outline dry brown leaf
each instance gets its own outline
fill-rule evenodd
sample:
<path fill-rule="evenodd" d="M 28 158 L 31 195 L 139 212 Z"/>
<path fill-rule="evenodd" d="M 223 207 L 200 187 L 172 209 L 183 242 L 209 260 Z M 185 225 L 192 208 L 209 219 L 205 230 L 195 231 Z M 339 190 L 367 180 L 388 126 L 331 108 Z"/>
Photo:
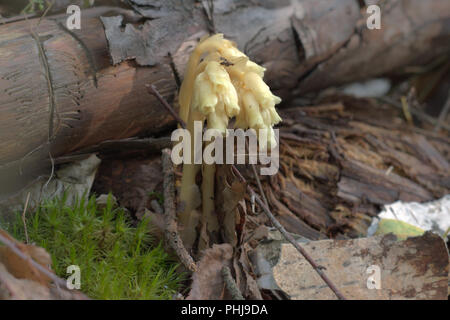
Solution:
<path fill-rule="evenodd" d="M 39 300 L 43 300 L 52 299 L 51 293 L 49 288 L 45 286 L 41 285 L 37 282 L 27 279 L 18 279 L 13 276 L 1 262 L 0 264 L 0 300 L 32 300 L 34 299 Z"/>
<path fill-rule="evenodd" d="M 4 299 L 9 300 L 45 300 L 49 299 L 54 300 L 83 300 L 90 299 L 77 290 L 67 290 L 64 285 L 59 285 L 51 284 L 52 280 L 46 275 L 39 270 L 31 263 L 31 259 L 45 268 L 50 272 L 51 258 L 49 254 L 43 248 L 32 245 L 23 244 L 12 237 L 5 231 L 0 229 L 0 234 L 14 244 L 14 246 L 30 259 L 25 261 L 7 246 L 0 246 L 0 300 Z"/>
<path fill-rule="evenodd" d="M 51 280 L 49 277 L 41 272 L 28 261 L 24 260 L 15 253 L 7 246 L 0 246 L 0 261 L 13 276 L 20 279 L 27 279 L 35 281 L 43 285 L 48 286 Z M 34 260 L 45 268 L 49 268 L 51 264 L 51 257 L 44 249 L 33 245 L 27 245 L 19 242 L 13 238 L 5 231 L 0 229 L 0 234 L 12 241 L 19 250 L 27 256 Z"/>

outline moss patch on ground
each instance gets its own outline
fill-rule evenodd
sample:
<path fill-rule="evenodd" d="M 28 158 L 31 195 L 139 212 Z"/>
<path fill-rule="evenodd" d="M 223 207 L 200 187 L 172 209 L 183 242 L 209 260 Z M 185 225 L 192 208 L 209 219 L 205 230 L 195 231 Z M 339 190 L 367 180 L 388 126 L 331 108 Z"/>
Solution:
<path fill-rule="evenodd" d="M 183 279 L 175 270 L 177 266 L 163 249 L 161 244 L 157 245 L 152 241 L 148 226 L 148 221 L 140 222 L 134 227 L 122 208 L 114 208 L 110 196 L 105 207 L 101 209 L 97 208 L 94 196 L 88 200 L 84 198 L 73 205 L 66 205 L 66 199 L 64 198 L 46 202 L 40 206 L 34 214 L 27 216 L 26 222 L 29 241 L 44 248 L 52 255 L 54 273 L 63 278 L 68 278 L 67 267 L 71 265 L 79 265 L 81 272 L 81 290 L 93 299 L 171 299 L 174 293 L 178 290 Z M 16 221 L 7 227 L 8 231 L 19 240 L 25 241 L 25 228 L 19 213 Z"/>

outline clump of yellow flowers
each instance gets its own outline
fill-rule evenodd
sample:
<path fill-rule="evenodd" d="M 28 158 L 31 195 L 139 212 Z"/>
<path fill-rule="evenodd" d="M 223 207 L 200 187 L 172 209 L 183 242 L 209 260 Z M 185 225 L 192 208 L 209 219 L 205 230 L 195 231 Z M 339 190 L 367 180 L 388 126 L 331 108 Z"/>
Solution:
<path fill-rule="evenodd" d="M 180 91 L 179 98 L 181 119 L 186 122 L 187 128 L 193 137 L 194 121 L 206 121 L 208 129 L 215 129 L 225 135 L 230 118 L 236 117 L 235 127 L 243 129 L 251 128 L 259 132 L 260 142 L 260 149 L 273 148 L 276 144 L 273 126 L 282 120 L 276 111 L 275 106 L 282 100 L 273 94 L 263 80 L 265 69 L 252 61 L 243 53 L 237 49 L 234 43 L 224 38 L 221 33 L 202 39 L 194 50 L 190 57 Z M 183 228 L 181 234 L 185 245 L 189 250 L 194 244 L 199 214 L 195 212 L 199 202 L 196 198 L 200 193 L 195 183 L 195 178 L 202 165 L 193 164 L 192 160 L 189 164 L 184 164 L 180 197 L 182 203 L 179 218 Z M 218 226 L 217 218 L 214 212 L 214 185 L 215 165 L 203 164 L 202 173 L 202 223 L 207 225 L 206 230 L 211 233 L 218 232 Z"/>

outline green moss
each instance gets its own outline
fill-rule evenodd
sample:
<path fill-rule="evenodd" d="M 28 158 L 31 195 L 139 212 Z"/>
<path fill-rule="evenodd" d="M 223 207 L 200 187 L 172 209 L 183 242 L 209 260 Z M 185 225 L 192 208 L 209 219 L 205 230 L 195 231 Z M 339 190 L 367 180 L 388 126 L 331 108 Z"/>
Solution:
<path fill-rule="evenodd" d="M 182 279 L 175 271 L 176 266 L 160 245 L 152 247 L 152 242 L 149 232 L 148 221 L 140 222 L 136 227 L 132 227 L 122 208 L 114 209 L 109 196 L 106 207 L 101 210 L 96 207 L 95 196 L 88 200 L 82 199 L 72 206 L 67 206 L 65 198 L 47 202 L 39 207 L 36 213 L 27 218 L 27 229 L 30 241 L 44 248 L 51 254 L 53 262 L 53 268 L 60 277 L 67 278 L 66 268 L 70 265 L 79 265 L 81 272 L 81 290 L 89 296 L 98 299 L 170 299 L 178 289 Z M 9 232 L 19 239 L 24 240 L 24 227 L 19 214 L 16 222 L 10 225 Z"/>

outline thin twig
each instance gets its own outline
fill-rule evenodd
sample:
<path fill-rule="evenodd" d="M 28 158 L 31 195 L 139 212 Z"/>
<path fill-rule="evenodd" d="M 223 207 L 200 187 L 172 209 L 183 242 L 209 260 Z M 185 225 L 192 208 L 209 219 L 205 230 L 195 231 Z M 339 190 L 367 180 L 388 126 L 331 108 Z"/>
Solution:
<path fill-rule="evenodd" d="M 155 96 L 162 104 L 167 110 L 181 126 L 182 128 L 186 128 L 186 124 L 185 123 L 178 115 L 168 103 L 161 95 L 156 88 L 152 85 L 147 84 L 146 87 L 149 93 Z"/>
<path fill-rule="evenodd" d="M 262 185 L 258 174 L 256 170 L 256 166 L 253 164 L 251 164 L 252 169 L 254 177 L 257 183 L 258 189 L 265 204 L 268 208 L 268 201 L 264 191 L 262 187 Z"/>
<path fill-rule="evenodd" d="M 30 197 L 30 192 L 28 192 L 24 208 L 22 215 L 22 221 L 24 226 L 24 230 L 26 242 L 27 244 L 29 243 L 29 239 L 27 230 L 26 217 L 26 212 L 28 205 Z"/>
<path fill-rule="evenodd" d="M 54 159 L 53 158 L 50 151 L 48 153 L 51 164 L 51 172 L 49 177 L 45 184 L 44 183 L 43 190 L 45 190 L 46 189 L 48 185 L 51 181 L 54 175 L 55 169 Z"/>
<path fill-rule="evenodd" d="M 164 216 L 165 224 L 165 235 L 170 245 L 175 251 L 180 260 L 187 269 L 193 272 L 197 270 L 196 264 L 191 256 L 187 251 L 179 234 L 176 219 L 175 193 L 174 182 L 174 174 L 173 165 L 171 159 L 171 153 L 170 149 L 162 149 L 162 163 L 164 175 L 163 185 L 164 195 L 164 206 L 165 212 Z"/>
<path fill-rule="evenodd" d="M 264 191 L 262 187 L 261 181 L 258 174 L 256 169 L 256 165 L 252 163 L 251 166 L 253 173 L 255 179 L 257 183 L 258 189 L 264 202 L 268 208 L 268 201 Z M 249 154 L 250 152 L 249 146 L 247 140 L 245 140 L 247 150 L 248 150 Z"/>
<path fill-rule="evenodd" d="M 210 32 L 210 33 L 215 34 L 216 32 L 215 24 L 214 19 L 214 0 L 203 0 L 202 3 L 203 9 L 207 19 L 208 28 Z"/>
<path fill-rule="evenodd" d="M 47 143 L 50 145 L 57 133 L 60 127 L 61 121 L 60 116 L 56 108 L 56 103 L 54 95 L 53 80 L 50 71 L 49 62 L 42 42 L 39 35 L 35 32 L 35 28 L 39 26 L 42 20 L 46 15 L 53 5 L 55 1 L 52 1 L 48 6 L 41 17 L 40 17 L 36 26 L 32 27 L 26 15 L 25 20 L 29 23 L 29 27 L 31 35 L 34 39 L 36 43 L 38 50 L 40 59 L 45 70 L 45 75 L 47 82 L 48 91 L 49 97 L 49 109 L 50 113 L 49 118 L 49 129 Z M 46 188 L 53 177 L 54 171 L 54 162 L 50 150 L 48 152 L 52 166 L 51 174 L 49 178 L 45 184 L 43 188 L 44 190 Z M 56 132 L 54 129 L 54 117 L 56 113 L 57 127 Z"/>
<path fill-rule="evenodd" d="M 299 244 L 284 228 L 273 215 L 270 210 L 247 183 L 247 189 L 252 197 L 253 195 L 256 201 L 263 211 L 271 221 L 272 223 L 283 235 L 305 258 L 324 281 L 330 288 L 339 299 L 344 300 L 346 299 L 330 279 L 326 275 L 321 269 L 321 268 L 313 259 Z M 164 99 L 158 92 L 156 88 L 152 86 L 152 90 L 156 93 L 156 96 L 160 101 L 172 115 L 176 113 L 171 106 Z M 242 182 L 246 183 L 246 180 L 235 166 L 231 165 L 232 168 L 236 174 Z M 178 121 L 183 128 L 184 122 Z M 179 118 L 177 115 L 175 118 L 177 121 Z M 166 202 L 166 196 L 165 199 Z"/>
<path fill-rule="evenodd" d="M 336 287 L 331 281 L 324 273 L 321 269 L 322 269 L 313 259 L 299 244 L 285 229 L 274 216 L 269 209 L 251 187 L 247 183 L 247 189 L 250 194 L 254 196 L 256 201 L 263 211 L 273 224 L 283 235 L 305 258 L 322 278 L 339 299 L 345 300 L 344 296 L 342 295 Z M 232 164 L 232 168 L 236 174 L 241 180 L 242 182 L 246 183 L 246 180 L 236 167 Z"/>
<path fill-rule="evenodd" d="M 226 287 L 229 292 L 230 293 L 233 300 L 245 300 L 232 276 L 229 267 L 225 266 L 224 266 L 221 271 Z"/>
<path fill-rule="evenodd" d="M 47 3 L 48 7 L 45 10 L 42 15 L 39 19 L 37 25 L 38 27 L 39 25 L 44 17 L 45 17 L 54 4 L 55 1 L 54 0 L 50 2 L 49 0 Z"/>
<path fill-rule="evenodd" d="M 23 14 L 16 16 L 11 17 L 9 18 L 5 18 L 0 15 L 0 25 L 11 23 L 19 21 L 28 19 L 29 18 L 33 18 L 37 16 L 37 14 L 35 13 L 32 13 L 28 14 Z"/>
<path fill-rule="evenodd" d="M 345 300 L 345 298 L 340 292 L 337 288 L 322 270 L 321 266 L 318 265 L 314 260 L 299 244 L 285 229 L 274 216 L 269 209 L 251 187 L 247 183 L 247 189 L 251 195 L 254 195 L 256 201 L 263 211 L 273 224 L 283 235 L 305 258 L 335 294 L 340 300 Z M 232 164 L 232 168 L 236 174 L 241 180 L 242 182 L 246 183 L 245 179 L 236 167 Z"/>

